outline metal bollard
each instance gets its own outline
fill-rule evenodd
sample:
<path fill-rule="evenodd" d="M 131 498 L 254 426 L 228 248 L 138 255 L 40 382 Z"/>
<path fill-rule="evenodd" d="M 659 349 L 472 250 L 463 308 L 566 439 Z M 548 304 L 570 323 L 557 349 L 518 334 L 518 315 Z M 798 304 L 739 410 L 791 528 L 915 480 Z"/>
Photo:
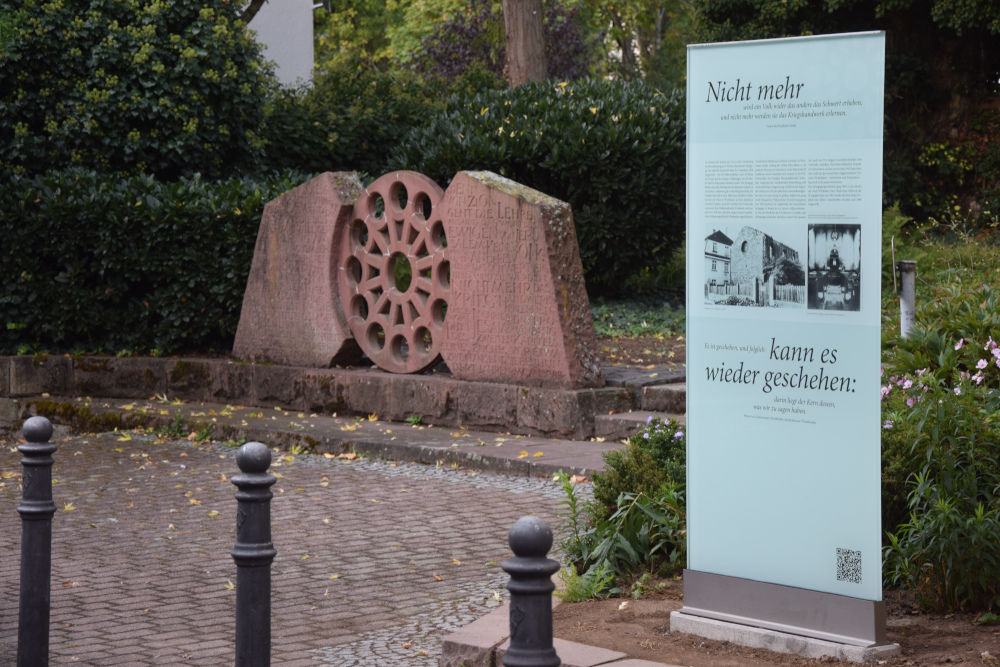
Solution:
<path fill-rule="evenodd" d="M 900 315 L 901 337 L 906 338 L 915 323 L 915 291 L 916 261 L 910 260 L 899 260 L 896 267 L 901 276 L 900 303 Z"/>
<path fill-rule="evenodd" d="M 553 543 L 553 532 L 545 522 L 535 516 L 525 516 L 514 523 L 509 532 L 508 543 L 515 556 L 502 562 L 500 567 L 512 577 L 506 587 L 511 592 L 510 613 L 510 645 L 501 662 L 505 667 L 559 667 L 561 661 L 553 645 L 552 591 L 556 588 L 550 577 L 561 568 L 558 562 L 546 557 Z"/>
<path fill-rule="evenodd" d="M 271 452 L 263 443 L 250 442 L 239 448 L 236 458 L 237 464 L 243 474 L 233 476 L 231 482 L 239 488 L 235 495 L 238 502 L 237 519 L 237 540 L 231 554 L 237 566 L 236 634 L 235 667 L 269 667 L 271 655 L 271 576 L 270 567 L 276 553 L 271 540 L 270 501 L 273 495 L 270 489 L 277 479 L 266 472 L 271 464 Z"/>
<path fill-rule="evenodd" d="M 27 442 L 17 448 L 23 455 L 22 500 L 17 509 L 22 519 L 17 667 L 47 667 L 49 663 L 49 643 L 51 588 L 51 552 L 52 518 L 57 508 L 52 499 L 52 455 L 59 447 L 49 442 L 54 429 L 47 418 L 36 416 L 28 419 L 22 428 Z"/>

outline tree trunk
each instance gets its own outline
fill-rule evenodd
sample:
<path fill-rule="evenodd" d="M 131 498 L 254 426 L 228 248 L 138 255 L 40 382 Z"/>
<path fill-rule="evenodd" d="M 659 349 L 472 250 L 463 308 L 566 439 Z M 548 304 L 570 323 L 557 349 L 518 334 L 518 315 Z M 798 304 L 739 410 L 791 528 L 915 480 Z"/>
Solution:
<path fill-rule="evenodd" d="M 250 23 L 267 0 L 251 0 L 250 4 L 239 18 L 243 23 L 248 24 Z"/>
<path fill-rule="evenodd" d="M 548 66 L 545 49 L 541 0 L 502 0 L 506 48 L 506 72 L 508 83 L 513 88 L 530 81 L 545 81 L 548 77 Z"/>

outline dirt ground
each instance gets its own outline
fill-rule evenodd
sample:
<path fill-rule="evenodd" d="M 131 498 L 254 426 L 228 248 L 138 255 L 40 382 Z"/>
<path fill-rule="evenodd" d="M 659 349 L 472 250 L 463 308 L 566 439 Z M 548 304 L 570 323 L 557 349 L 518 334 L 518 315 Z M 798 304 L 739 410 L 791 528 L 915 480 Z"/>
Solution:
<path fill-rule="evenodd" d="M 682 582 L 670 581 L 663 590 L 647 593 L 640 600 L 629 600 L 625 609 L 619 609 L 624 600 L 620 598 L 561 604 L 554 612 L 555 637 L 626 653 L 630 657 L 686 667 L 741 667 L 745 665 L 801 665 L 838 661 L 834 659 L 816 660 L 758 649 L 750 649 L 725 642 L 706 640 L 690 634 L 669 634 L 669 613 L 682 607 Z M 894 591 L 885 595 L 888 608 L 888 639 L 901 645 L 902 655 L 881 663 L 889 666 L 955 664 L 1000 666 L 1000 625 L 979 626 L 974 623 L 975 616 L 967 614 L 944 614 L 917 610 L 909 599 Z"/>
<path fill-rule="evenodd" d="M 598 349 L 602 361 L 609 364 L 643 367 L 657 365 L 676 365 L 679 370 L 686 359 L 686 349 L 684 335 L 673 337 L 631 337 L 598 337 Z"/>

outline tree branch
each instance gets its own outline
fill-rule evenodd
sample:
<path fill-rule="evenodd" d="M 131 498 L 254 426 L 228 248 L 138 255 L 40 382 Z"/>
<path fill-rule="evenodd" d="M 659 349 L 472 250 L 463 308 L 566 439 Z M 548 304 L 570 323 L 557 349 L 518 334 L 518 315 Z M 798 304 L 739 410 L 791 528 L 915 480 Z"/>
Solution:
<path fill-rule="evenodd" d="M 249 24 L 267 0 L 251 0 L 250 4 L 239 18 L 244 24 Z"/>

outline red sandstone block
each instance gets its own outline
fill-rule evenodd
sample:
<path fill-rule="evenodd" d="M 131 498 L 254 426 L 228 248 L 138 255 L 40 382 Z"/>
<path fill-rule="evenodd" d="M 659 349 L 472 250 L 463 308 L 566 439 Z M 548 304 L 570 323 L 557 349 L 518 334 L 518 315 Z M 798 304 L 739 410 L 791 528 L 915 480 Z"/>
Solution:
<path fill-rule="evenodd" d="M 167 367 L 170 362 L 164 359 L 99 357 L 85 357 L 72 360 L 74 393 L 80 396 L 96 396 L 112 398 L 145 398 L 167 392 Z"/>
<path fill-rule="evenodd" d="M 418 377 L 398 375 L 391 378 L 391 412 L 384 418 L 401 421 L 414 414 L 421 416 L 424 422 L 435 424 L 448 424 L 455 423 L 455 405 L 453 397 L 461 391 L 459 383 L 451 379 L 423 376 Z"/>
<path fill-rule="evenodd" d="M 44 355 L 19 356 L 10 357 L 9 376 L 9 397 L 36 396 L 46 393 L 57 395 L 65 395 L 70 392 L 72 385 L 72 365 L 69 357 Z"/>
<path fill-rule="evenodd" d="M 340 389 L 346 408 L 351 411 L 358 413 L 376 414 L 381 417 L 392 412 L 392 375 L 386 373 L 364 372 L 346 372 L 339 376 Z"/>
<path fill-rule="evenodd" d="M 168 360 L 167 371 L 167 394 L 171 397 L 182 397 L 186 400 L 199 400 L 225 403 L 230 402 L 244 402 L 250 400 L 252 383 L 252 366 L 221 360 L 191 359 Z"/>
<path fill-rule="evenodd" d="M 362 188 L 355 172 L 339 172 L 323 174 L 268 203 L 262 218 L 232 354 L 240 359 L 296 366 L 324 368 L 336 364 L 354 364 L 360 357 L 360 350 L 348 330 L 339 294 L 339 272 L 336 262 L 340 254 L 341 228 L 349 223 L 353 206 Z"/>
<path fill-rule="evenodd" d="M 283 366 L 254 365 L 252 377 L 252 403 L 257 406 L 279 406 L 295 410 L 301 410 L 305 408 L 305 396 L 301 369 Z"/>
<path fill-rule="evenodd" d="M 587 439 L 593 435 L 594 423 L 594 394 L 587 390 L 570 391 L 543 389 L 523 389 L 518 390 L 517 419 L 518 426 L 533 435 L 541 435 L 579 440 Z"/>
<path fill-rule="evenodd" d="M 313 412 L 329 414 L 344 410 L 346 406 L 342 395 L 341 388 L 336 371 L 328 370 L 308 371 L 302 373 L 302 383 L 305 407 L 309 412 Z"/>
<path fill-rule="evenodd" d="M 450 285 L 441 354 L 457 379 L 564 388 L 600 387 L 604 384 L 596 352 L 597 348 L 571 209 L 566 203 L 489 172 L 459 172 L 452 181 L 442 202 L 450 268 Z"/>
<path fill-rule="evenodd" d="M 454 396 L 458 417 L 458 424 L 472 428 L 490 428 L 509 431 L 517 422 L 517 404 L 518 388 L 514 386 L 482 383 L 468 383 Z"/>

